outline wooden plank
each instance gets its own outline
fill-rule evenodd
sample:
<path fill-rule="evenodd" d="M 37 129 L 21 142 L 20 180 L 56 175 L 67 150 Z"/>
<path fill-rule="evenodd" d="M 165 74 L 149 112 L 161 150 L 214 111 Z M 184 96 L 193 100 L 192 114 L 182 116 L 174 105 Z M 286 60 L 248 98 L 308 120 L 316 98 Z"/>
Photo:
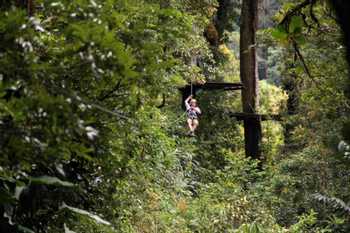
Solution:
<path fill-rule="evenodd" d="M 192 85 L 193 95 L 195 96 L 197 91 L 202 89 L 203 90 L 210 91 L 217 90 L 230 91 L 239 90 L 243 89 L 243 85 L 240 83 L 235 83 L 215 82 L 205 82 L 207 83 L 199 84 L 201 83 L 196 83 Z M 185 86 L 178 89 L 182 92 L 182 108 L 185 109 L 184 101 L 191 93 L 191 85 L 189 84 Z"/>
<path fill-rule="evenodd" d="M 235 112 L 230 112 L 227 114 L 231 117 L 235 117 L 238 120 L 253 119 L 259 119 L 263 121 L 271 120 L 278 121 L 282 121 L 282 116 L 277 114 L 271 114 L 273 115 L 265 114 L 255 114 L 251 113 Z"/>
<path fill-rule="evenodd" d="M 202 84 L 196 83 L 192 85 L 193 89 L 197 91 L 198 90 L 200 89 L 205 90 L 238 90 L 243 89 L 243 85 L 240 83 L 234 83 L 216 82 L 207 82 Z M 182 91 L 192 88 L 190 84 L 187 85 L 181 88 L 178 88 Z"/>

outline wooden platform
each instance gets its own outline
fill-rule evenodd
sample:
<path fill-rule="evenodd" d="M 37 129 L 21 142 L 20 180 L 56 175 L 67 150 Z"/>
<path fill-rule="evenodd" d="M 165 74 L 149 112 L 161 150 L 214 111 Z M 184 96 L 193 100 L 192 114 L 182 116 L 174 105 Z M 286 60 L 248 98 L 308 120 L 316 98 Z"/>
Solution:
<path fill-rule="evenodd" d="M 196 83 L 192 85 L 193 89 L 193 92 L 195 92 L 202 89 L 203 90 L 228 90 L 226 91 L 233 90 L 239 90 L 243 89 L 243 85 L 240 83 L 234 83 L 216 82 L 207 82 L 202 84 Z M 186 92 L 187 90 L 191 91 L 191 85 L 189 84 L 185 86 L 178 89 L 181 90 L 179 91 Z"/>
<path fill-rule="evenodd" d="M 196 83 L 192 84 L 192 86 L 189 84 L 183 87 L 179 88 L 182 94 L 182 106 L 184 110 L 185 108 L 184 101 L 191 93 L 191 89 L 192 89 L 192 93 L 195 97 L 197 91 L 201 90 L 210 91 L 220 90 L 227 91 L 232 91 L 239 90 L 243 89 L 243 85 L 241 83 L 237 83 L 217 82 L 206 82 L 202 84 L 198 83 Z"/>
<path fill-rule="evenodd" d="M 282 121 L 282 117 L 281 115 L 277 115 L 259 114 L 248 113 L 238 112 L 228 112 L 230 113 L 226 113 L 231 117 L 233 117 L 237 119 L 238 120 L 242 121 L 246 119 L 253 119 L 260 118 L 260 120 L 264 121 L 271 120 L 278 121 Z"/>

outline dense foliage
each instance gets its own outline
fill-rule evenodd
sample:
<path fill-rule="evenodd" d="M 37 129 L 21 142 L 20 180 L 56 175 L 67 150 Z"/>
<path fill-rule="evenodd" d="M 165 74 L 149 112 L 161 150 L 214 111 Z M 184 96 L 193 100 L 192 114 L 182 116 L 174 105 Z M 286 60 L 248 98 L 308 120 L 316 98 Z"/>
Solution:
<path fill-rule="evenodd" d="M 199 92 L 197 96 L 203 113 L 196 139 L 186 137 L 185 116 L 181 107 L 181 97 L 178 88 L 189 82 L 218 81 L 239 82 L 239 4 L 229 4 L 230 13 L 223 11 L 226 1 L 204 0 L 39 0 L 35 1 L 0 1 L 0 232 L 145 232 L 240 232 L 245 233 L 272 232 L 350 232 L 349 181 L 350 142 L 342 132 L 349 119 L 348 73 L 341 33 L 332 8 L 326 1 L 310 1 L 311 4 L 299 7 L 303 1 L 271 1 L 280 7 L 278 14 L 265 16 L 275 19 L 275 27 L 260 29 L 258 41 L 261 49 L 268 48 L 269 79 L 260 81 L 260 113 L 281 116 L 281 121 L 264 120 L 262 147 L 264 159 L 261 167 L 258 162 L 244 156 L 243 124 L 227 113 L 241 111 L 241 97 L 239 92 Z M 29 16 L 29 2 L 35 4 L 33 15 Z M 210 42 L 215 36 L 219 45 Z M 217 33 L 215 26 L 221 25 Z"/>

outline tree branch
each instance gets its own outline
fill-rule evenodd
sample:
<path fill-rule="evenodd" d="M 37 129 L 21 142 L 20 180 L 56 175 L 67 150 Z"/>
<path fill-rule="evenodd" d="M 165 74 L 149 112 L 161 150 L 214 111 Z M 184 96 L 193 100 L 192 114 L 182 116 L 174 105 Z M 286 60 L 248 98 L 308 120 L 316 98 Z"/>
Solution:
<path fill-rule="evenodd" d="M 314 13 L 314 5 L 316 4 L 316 0 L 312 0 L 310 8 L 310 16 L 312 20 L 316 23 L 318 27 L 320 27 L 320 23 L 318 19 Z"/>
<path fill-rule="evenodd" d="M 305 61 L 305 60 L 299 49 L 298 45 L 294 39 L 292 39 L 293 47 L 295 51 L 297 57 L 301 62 L 305 71 L 305 72 L 311 80 L 311 81 L 315 83 L 317 88 L 321 91 L 325 91 L 322 87 L 321 89 L 321 85 L 315 78 L 311 73 L 311 72 Z"/>
<path fill-rule="evenodd" d="M 291 17 L 299 12 L 304 8 L 310 5 L 316 4 L 315 3 L 319 0 L 306 0 L 304 1 L 291 10 L 287 12 L 287 13 L 280 23 L 281 24 L 285 24 Z"/>
<path fill-rule="evenodd" d="M 109 91 L 104 95 L 99 97 L 98 99 L 99 101 L 103 101 L 110 97 L 111 97 L 112 94 L 119 89 L 121 84 L 121 80 L 119 80 L 115 86 Z"/>

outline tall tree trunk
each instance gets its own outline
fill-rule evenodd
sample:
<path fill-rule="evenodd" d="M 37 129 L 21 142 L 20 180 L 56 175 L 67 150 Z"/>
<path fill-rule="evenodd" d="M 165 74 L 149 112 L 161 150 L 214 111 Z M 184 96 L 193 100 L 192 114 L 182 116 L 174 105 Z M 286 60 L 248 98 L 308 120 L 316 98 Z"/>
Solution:
<path fill-rule="evenodd" d="M 33 16 L 35 12 L 34 13 L 35 9 L 35 0 L 27 0 L 27 8 L 28 14 L 29 16 Z"/>
<path fill-rule="evenodd" d="M 35 12 L 35 0 L 16 0 L 15 3 L 16 5 L 21 7 L 26 8 L 28 15 L 29 16 L 33 16 Z"/>
<path fill-rule="evenodd" d="M 258 24 L 258 0 L 243 0 L 241 13 L 240 36 L 240 69 L 241 81 L 244 87 L 242 91 L 242 95 L 243 113 L 256 113 L 259 105 L 258 93 L 259 91 L 258 82 L 256 52 L 256 32 Z M 246 155 L 255 159 L 261 159 L 261 152 L 260 148 L 261 138 L 261 119 L 257 117 L 255 118 L 246 118 L 244 121 L 245 147 Z"/>
<path fill-rule="evenodd" d="M 333 5 L 337 15 L 338 22 L 343 31 L 344 35 L 344 44 L 346 45 L 347 51 L 347 59 L 349 66 L 350 64 L 350 13 L 349 15 L 350 9 L 350 1 L 348 0 L 333 0 L 331 1 Z"/>
<path fill-rule="evenodd" d="M 347 97 L 350 99 L 350 13 L 349 15 L 350 9 L 350 1 L 348 0 L 333 0 L 331 1 L 333 5 L 337 15 L 338 22 L 343 32 L 344 36 L 344 43 L 346 47 L 347 51 L 346 52 L 346 57 L 348 62 L 349 68 L 349 75 L 348 84 L 346 92 Z M 343 129 L 343 136 L 349 143 L 350 141 L 350 119 L 348 119 L 347 123 L 344 124 Z"/>

